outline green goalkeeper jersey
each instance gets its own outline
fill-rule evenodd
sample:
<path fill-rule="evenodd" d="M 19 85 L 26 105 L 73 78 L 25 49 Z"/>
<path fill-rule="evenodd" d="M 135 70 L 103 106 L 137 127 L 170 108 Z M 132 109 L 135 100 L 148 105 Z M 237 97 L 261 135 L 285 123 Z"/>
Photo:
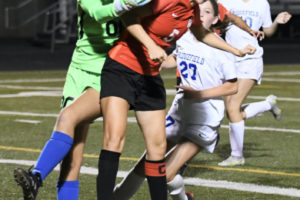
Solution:
<path fill-rule="evenodd" d="M 87 71 L 100 74 L 107 54 L 109 50 L 113 45 L 115 40 L 119 38 L 122 27 L 120 20 L 116 18 L 113 10 L 113 4 L 111 0 L 77 0 L 78 20 L 78 39 L 76 45 L 72 58 L 72 66 Z"/>

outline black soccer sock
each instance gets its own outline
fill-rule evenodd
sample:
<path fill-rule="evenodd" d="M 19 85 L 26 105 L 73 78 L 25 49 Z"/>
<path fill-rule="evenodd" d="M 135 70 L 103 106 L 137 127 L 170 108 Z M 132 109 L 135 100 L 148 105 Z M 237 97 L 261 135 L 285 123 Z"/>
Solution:
<path fill-rule="evenodd" d="M 112 200 L 113 198 L 113 191 L 116 179 L 117 172 L 118 170 L 119 158 L 121 154 L 117 152 L 108 151 L 106 150 L 102 150 L 100 154 L 98 166 L 97 187 L 97 194 L 98 200 Z"/>
<path fill-rule="evenodd" d="M 151 197 L 152 200 L 167 200 L 167 189 L 166 178 L 165 161 L 163 160 L 157 161 L 153 161 L 145 160 L 145 174 L 148 181 L 149 188 Z"/>

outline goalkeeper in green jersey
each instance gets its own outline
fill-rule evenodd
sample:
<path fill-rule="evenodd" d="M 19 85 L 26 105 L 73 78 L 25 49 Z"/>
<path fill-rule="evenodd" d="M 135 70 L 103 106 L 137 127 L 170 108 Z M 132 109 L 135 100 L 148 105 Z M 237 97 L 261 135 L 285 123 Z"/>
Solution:
<path fill-rule="evenodd" d="M 67 74 L 62 99 L 62 108 L 50 139 L 46 143 L 33 169 L 25 170 L 20 168 L 14 169 L 14 176 L 17 183 L 22 187 L 24 199 L 29 200 L 34 200 L 43 181 L 56 165 L 62 161 L 61 169 L 59 179 L 57 183 L 57 199 L 77 200 L 79 196 L 79 183 L 78 178 L 83 155 L 84 147 L 90 122 L 99 117 L 101 113 L 99 96 L 101 87 L 100 82 L 102 68 L 108 51 L 119 36 L 122 29 L 121 23 L 117 17 L 130 10 L 136 7 L 141 6 L 152 0 L 77 0 L 78 20 L 78 39 Z"/>

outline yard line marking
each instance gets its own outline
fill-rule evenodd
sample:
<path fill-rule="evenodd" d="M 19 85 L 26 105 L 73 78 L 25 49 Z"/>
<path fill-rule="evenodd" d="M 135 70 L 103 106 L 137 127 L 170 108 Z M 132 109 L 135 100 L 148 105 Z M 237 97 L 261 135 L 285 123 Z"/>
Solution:
<path fill-rule="evenodd" d="M 277 97 L 277 100 L 280 101 L 291 101 L 300 102 L 300 98 L 296 98 L 284 97 Z M 252 99 L 265 100 L 267 96 L 256 96 L 250 95 L 246 97 L 248 98 L 246 99 Z M 166 89 L 167 96 L 168 95 L 174 95 L 178 92 L 174 89 Z"/>
<path fill-rule="evenodd" d="M 50 87 L 38 87 L 39 89 L 43 88 L 46 90 L 55 90 L 53 91 L 44 91 L 26 92 L 22 92 L 15 94 L 0 94 L 0 98 L 8 98 L 25 97 L 44 96 L 57 97 L 55 96 L 60 97 L 62 96 L 62 88 Z M 281 97 L 278 97 L 277 100 L 280 101 L 285 101 L 300 102 L 300 98 Z M 250 95 L 246 98 L 249 99 L 256 99 L 263 100 L 267 97 L 265 96 L 252 96 Z M 174 95 L 176 94 L 176 90 L 174 89 L 166 89 L 166 94 L 169 95 Z M 32 87 L 33 90 L 36 87 Z M 0 86 L 1 88 L 1 84 Z M 21 85 L 20 87 L 22 87 Z"/>
<path fill-rule="evenodd" d="M 296 197 L 300 197 L 300 190 L 296 188 L 285 188 L 272 186 L 253 184 L 239 182 L 235 182 L 223 180 L 217 180 L 205 179 L 189 177 L 184 177 L 184 183 L 187 185 L 207 187 L 217 188 L 221 188 L 231 190 L 235 190 L 249 192 L 253 192 L 267 194 L 272 194 L 286 196 Z M 36 163 L 35 161 L 23 160 L 0 159 L 0 163 L 7 164 L 14 164 L 30 166 L 34 165 Z M 81 174 L 98 175 L 98 168 L 82 166 L 80 172 Z M 129 172 L 127 171 L 118 171 L 117 176 L 118 178 L 122 178 L 126 177 Z M 53 169 L 59 172 L 59 167 L 57 166 Z"/>
<path fill-rule="evenodd" d="M 17 119 L 13 121 L 15 121 L 16 122 L 25 123 L 34 124 L 38 124 L 42 122 L 38 120 L 29 120 L 21 119 Z"/>
<path fill-rule="evenodd" d="M 64 82 L 65 80 L 65 78 L 54 78 L 50 79 L 16 79 L 4 80 L 0 80 L 0 83 L 30 83 L 41 82 L 39 83 L 46 82 Z"/>
<path fill-rule="evenodd" d="M 15 94 L 2 94 L 1 93 L 0 98 L 14 98 L 29 97 L 33 97 L 37 96 L 44 97 L 61 97 L 62 95 L 62 91 L 39 91 L 35 92 L 22 92 Z"/>
<path fill-rule="evenodd" d="M 288 72 L 264 72 L 263 74 L 264 76 L 267 75 L 265 76 L 278 75 L 285 75 L 289 76 L 300 75 L 300 71 L 290 71 Z"/>
<path fill-rule="evenodd" d="M 250 173 L 257 174 L 263 174 L 274 175 L 283 176 L 296 177 L 300 177 L 300 173 L 293 173 L 277 171 L 272 171 L 259 169 L 235 168 L 226 167 L 210 166 L 206 165 L 194 164 L 190 163 L 188 166 L 192 168 L 199 168 L 212 170 L 223 171 L 234 171 Z M 18 151 L 29 152 L 40 153 L 41 151 L 40 149 L 36 149 L 20 147 L 6 146 L 4 146 L 0 145 L 0 149 L 7 150 Z M 127 161 L 135 161 L 135 162 L 139 160 L 139 158 L 129 157 L 120 157 L 120 160 Z M 99 155 L 91 154 L 84 154 L 85 159 L 86 158 L 90 158 L 97 159 L 99 158 Z"/>
<path fill-rule="evenodd" d="M 47 114 L 35 113 L 25 112 L 7 111 L 0 111 L 0 115 L 9 115 L 20 116 L 39 117 L 58 117 L 58 114 Z M 245 126 L 245 129 L 248 130 L 267 131 L 279 132 L 290 133 L 300 133 L 300 130 L 298 129 L 287 129 L 281 128 L 263 127 L 259 127 Z M 137 122 L 135 117 L 128 117 L 128 122 L 136 123 Z M 225 128 L 227 129 L 230 127 L 227 125 L 221 125 L 221 128 Z M 101 116 L 100 118 L 96 119 L 96 121 L 103 121 L 103 119 Z"/>
<path fill-rule="evenodd" d="M 0 88 L 4 88 L 17 89 L 27 89 L 42 90 L 58 90 L 62 91 L 62 87 L 52 87 L 36 86 L 26 86 L 10 85 L 0 85 Z"/>
<path fill-rule="evenodd" d="M 291 79 L 277 78 L 263 78 L 262 81 L 267 81 L 282 82 L 289 82 L 296 83 L 300 83 L 300 79 Z"/>

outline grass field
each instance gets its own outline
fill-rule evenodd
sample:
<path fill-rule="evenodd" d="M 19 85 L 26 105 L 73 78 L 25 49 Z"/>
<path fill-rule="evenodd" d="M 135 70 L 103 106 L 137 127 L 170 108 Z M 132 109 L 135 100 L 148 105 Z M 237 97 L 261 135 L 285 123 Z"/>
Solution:
<path fill-rule="evenodd" d="M 279 99 L 278 103 L 283 112 L 282 121 L 275 121 L 270 112 L 250 119 L 246 123 L 247 129 L 245 134 L 244 153 L 246 160 L 246 166 L 229 168 L 218 167 L 217 163 L 226 158 L 230 153 L 228 133 L 228 119 L 224 119 L 222 128 L 220 129 L 221 139 L 215 153 L 211 155 L 200 153 L 194 158 L 185 172 L 185 176 L 195 179 L 187 179 L 186 188 L 194 193 L 196 200 L 203 199 L 213 200 L 226 199 L 234 200 L 249 199 L 300 199 L 300 158 L 299 154 L 300 146 L 300 65 L 266 65 L 262 85 L 255 87 L 246 102 L 260 101 L 270 94 L 276 94 Z M 44 144 L 49 138 L 59 110 L 60 98 L 66 71 L 25 71 L 23 72 L 0 72 L 0 189 L 0 200 L 11 200 L 22 199 L 21 189 L 17 186 L 13 179 L 13 169 L 20 166 L 28 168 L 31 163 L 36 160 Z M 96 176 L 94 172 L 96 170 L 102 138 L 102 121 L 97 121 L 91 125 L 82 166 L 91 167 L 80 175 L 80 200 L 96 200 Z M 144 142 L 136 123 L 129 121 L 128 126 L 126 144 L 121 159 L 119 171 L 128 171 L 133 165 L 144 149 Z M 54 171 L 45 180 L 37 199 L 56 199 L 55 186 L 58 172 Z M 162 73 L 169 94 L 167 100 L 169 109 L 174 95 L 175 71 L 169 70 Z M 133 200 L 145 200 L 150 199 L 147 184 L 145 183 L 135 196 Z M 133 113 L 129 113 L 129 117 L 134 117 Z"/>

